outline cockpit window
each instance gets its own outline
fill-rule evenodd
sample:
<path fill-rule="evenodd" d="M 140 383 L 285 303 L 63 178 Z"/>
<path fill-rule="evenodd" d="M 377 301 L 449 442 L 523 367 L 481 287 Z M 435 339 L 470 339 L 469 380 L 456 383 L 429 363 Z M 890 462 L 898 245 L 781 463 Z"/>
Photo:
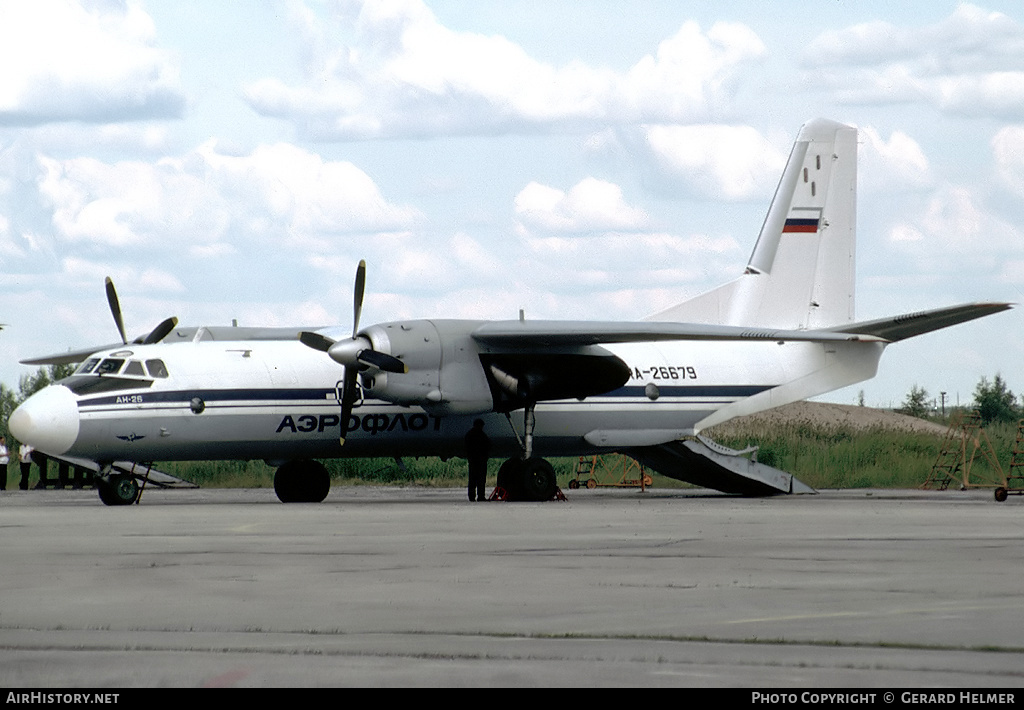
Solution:
<path fill-rule="evenodd" d="M 163 361 L 158 359 L 152 359 L 145 362 L 151 376 L 157 378 L 167 378 L 169 374 Z"/>
<path fill-rule="evenodd" d="M 126 366 L 123 374 L 127 375 L 142 376 L 146 374 L 141 361 L 131 360 Z"/>
<path fill-rule="evenodd" d="M 152 387 L 154 380 L 125 378 L 117 376 L 73 376 L 62 380 L 62 384 L 79 396 L 116 392 L 127 390 L 138 390 Z"/>
<path fill-rule="evenodd" d="M 100 361 L 100 358 L 91 358 L 81 364 L 77 370 L 74 374 L 87 374 L 92 372 Z"/>
<path fill-rule="evenodd" d="M 119 372 L 124 363 L 124 359 L 109 358 L 102 361 L 96 370 L 96 373 L 102 375 L 109 374 L 111 375 Z"/>

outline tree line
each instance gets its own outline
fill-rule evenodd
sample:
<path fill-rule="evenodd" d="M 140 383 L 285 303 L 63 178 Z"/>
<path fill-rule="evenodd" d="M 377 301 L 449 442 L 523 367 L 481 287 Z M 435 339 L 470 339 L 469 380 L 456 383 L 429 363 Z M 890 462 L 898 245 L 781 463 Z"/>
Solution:
<path fill-rule="evenodd" d="M 984 424 L 1004 422 L 1015 423 L 1024 416 L 1024 403 L 1018 403 L 1018 398 L 1008 387 L 1001 375 L 997 373 L 991 382 L 984 375 L 976 386 L 974 394 L 974 408 L 977 409 Z M 896 410 L 901 413 L 922 418 L 934 412 L 934 402 L 925 389 L 915 383 L 905 398 L 902 406 Z"/>

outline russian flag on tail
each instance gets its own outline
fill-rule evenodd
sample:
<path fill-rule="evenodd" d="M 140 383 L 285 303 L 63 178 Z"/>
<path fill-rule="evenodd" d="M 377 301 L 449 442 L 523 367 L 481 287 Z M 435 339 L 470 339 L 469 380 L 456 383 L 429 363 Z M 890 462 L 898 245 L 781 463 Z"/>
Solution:
<path fill-rule="evenodd" d="M 819 228 L 819 218 L 788 218 L 786 221 L 782 231 L 784 233 L 816 233 Z"/>

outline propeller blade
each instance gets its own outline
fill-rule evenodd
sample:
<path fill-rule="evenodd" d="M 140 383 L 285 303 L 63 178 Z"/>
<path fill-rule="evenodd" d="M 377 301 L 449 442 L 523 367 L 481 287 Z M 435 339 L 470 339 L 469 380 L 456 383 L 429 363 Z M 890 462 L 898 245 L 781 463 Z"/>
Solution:
<path fill-rule="evenodd" d="M 109 276 L 105 278 L 105 286 L 108 303 L 118 329 L 123 345 L 128 343 L 126 336 L 124 324 L 120 306 L 116 291 L 112 280 Z"/>
<path fill-rule="evenodd" d="M 314 332 L 303 331 L 299 335 L 299 340 L 308 347 L 323 352 L 327 352 L 336 341 Z"/>
<path fill-rule="evenodd" d="M 407 373 L 408 369 L 404 362 L 393 356 L 377 351 L 370 349 L 362 349 L 357 356 L 357 360 L 363 364 L 386 372 L 397 373 Z"/>
<path fill-rule="evenodd" d="M 146 336 L 142 341 L 143 344 L 154 344 L 162 341 L 176 326 L 179 320 L 175 317 L 171 317 L 163 321 Z"/>
<path fill-rule="evenodd" d="M 360 260 L 356 272 L 353 293 L 353 337 L 335 340 L 314 332 L 304 331 L 299 334 L 299 340 L 308 347 L 325 352 L 336 362 L 346 367 L 343 378 L 339 383 L 338 395 L 341 412 L 339 443 L 344 446 L 348 429 L 349 421 L 358 393 L 358 377 L 360 370 L 374 369 L 385 372 L 398 373 L 408 373 L 408 368 L 400 359 L 389 354 L 375 351 L 368 337 L 359 335 L 359 325 L 365 292 L 366 274 L 366 260 Z"/>
<path fill-rule="evenodd" d="M 360 260 L 356 273 L 354 292 L 354 308 L 353 331 L 353 338 L 357 336 L 365 288 L 366 266 L 365 260 Z"/>

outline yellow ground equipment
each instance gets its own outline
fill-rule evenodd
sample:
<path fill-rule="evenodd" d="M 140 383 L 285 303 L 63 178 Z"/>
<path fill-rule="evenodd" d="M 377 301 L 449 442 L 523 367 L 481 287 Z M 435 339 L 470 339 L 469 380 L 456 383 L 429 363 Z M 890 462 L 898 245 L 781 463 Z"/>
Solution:
<path fill-rule="evenodd" d="M 1006 499 L 1007 494 L 1024 495 L 1024 418 L 1018 421 L 1017 433 L 1010 460 L 1009 472 L 1006 478 L 1006 485 L 1001 496 L 999 488 L 996 491 L 996 499 L 1001 502 Z"/>
<path fill-rule="evenodd" d="M 643 466 L 632 458 L 622 455 L 580 456 L 574 477 L 568 484 L 570 489 L 578 489 L 582 487 L 593 489 L 599 486 L 620 487 L 638 487 L 643 490 L 653 482 L 650 475 L 646 473 Z"/>
<path fill-rule="evenodd" d="M 961 490 L 974 487 L 993 487 L 997 501 L 1004 501 L 1010 491 L 1010 482 L 1004 474 L 988 436 L 982 427 L 982 421 L 978 410 L 969 412 L 961 412 L 953 417 L 928 478 L 921 488 L 928 489 L 946 490 L 952 482 L 957 482 Z M 979 455 L 988 465 L 976 466 Z M 1019 431 L 1017 449 L 1022 446 Z M 1013 493 L 1024 493 L 1023 489 L 1013 489 Z M 1024 471 L 1019 471 L 1022 480 Z"/>

